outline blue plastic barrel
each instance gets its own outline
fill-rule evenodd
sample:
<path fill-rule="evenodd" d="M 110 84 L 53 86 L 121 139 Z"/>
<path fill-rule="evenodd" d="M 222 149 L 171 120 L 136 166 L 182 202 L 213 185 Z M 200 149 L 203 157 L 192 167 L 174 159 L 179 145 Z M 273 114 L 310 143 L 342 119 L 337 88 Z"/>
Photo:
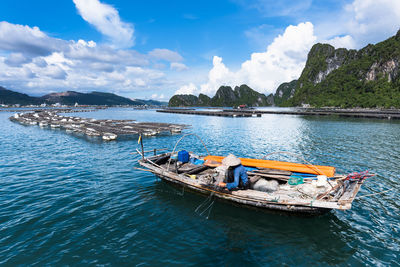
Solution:
<path fill-rule="evenodd" d="M 186 151 L 186 150 L 182 150 L 178 152 L 178 161 L 182 161 L 180 162 L 185 163 L 189 162 L 189 152 Z"/>

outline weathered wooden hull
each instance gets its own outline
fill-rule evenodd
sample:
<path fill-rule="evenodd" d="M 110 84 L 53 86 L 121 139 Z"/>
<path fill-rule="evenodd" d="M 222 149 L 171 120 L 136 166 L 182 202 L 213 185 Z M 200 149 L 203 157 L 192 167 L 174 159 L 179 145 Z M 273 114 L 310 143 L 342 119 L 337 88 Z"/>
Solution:
<path fill-rule="evenodd" d="M 226 192 L 216 190 L 208 187 L 195 184 L 189 181 L 185 181 L 181 178 L 176 173 L 159 168 L 142 160 L 138 160 L 140 165 L 148 169 L 153 173 L 165 181 L 184 187 L 187 189 L 207 195 L 214 194 L 214 196 L 222 200 L 228 201 L 228 202 L 241 205 L 246 207 L 253 208 L 270 210 L 282 212 L 287 212 L 299 214 L 318 215 L 329 212 L 332 208 L 313 207 L 311 202 L 305 203 L 306 205 L 287 203 L 279 203 L 278 201 L 272 200 L 250 198 L 243 195 L 242 196 L 236 195 Z M 237 190 L 241 192 L 246 190 Z"/>

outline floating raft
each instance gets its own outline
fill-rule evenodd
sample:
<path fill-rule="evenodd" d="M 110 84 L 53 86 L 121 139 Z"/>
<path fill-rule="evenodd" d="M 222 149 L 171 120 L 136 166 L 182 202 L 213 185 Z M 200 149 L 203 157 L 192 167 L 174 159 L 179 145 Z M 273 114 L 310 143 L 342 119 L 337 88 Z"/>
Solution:
<path fill-rule="evenodd" d="M 119 136 L 123 135 L 127 136 L 132 135 L 154 136 L 163 132 L 176 133 L 180 133 L 183 129 L 188 128 L 188 125 L 163 123 L 143 122 L 137 122 L 133 120 L 101 120 L 86 118 L 59 115 L 59 111 L 36 111 L 38 112 L 17 113 L 10 117 L 10 120 L 26 125 L 37 125 L 44 128 L 58 128 L 64 130 L 68 133 L 74 133 L 83 134 L 87 136 L 97 136 L 106 141 L 115 140 Z"/>
<path fill-rule="evenodd" d="M 259 168 L 265 168 L 282 170 L 294 172 L 313 174 L 320 175 L 325 175 L 328 177 L 333 177 L 335 174 L 335 168 L 330 166 L 310 165 L 295 163 L 279 161 L 268 160 L 245 158 L 240 158 L 242 165 L 245 166 Z M 204 160 L 214 162 L 221 163 L 224 157 L 220 156 L 214 156 L 210 155 L 205 157 Z"/>
<path fill-rule="evenodd" d="M 261 114 L 268 114 L 291 115 L 295 115 L 318 116 L 322 116 L 335 115 L 341 117 L 369 118 L 380 119 L 400 119 L 400 110 L 375 110 L 353 109 L 321 109 L 305 108 L 300 109 L 283 111 L 281 110 L 228 110 L 224 110 L 224 112 L 241 113 L 245 113 L 254 114 L 254 112 Z"/>
<path fill-rule="evenodd" d="M 232 112 L 232 110 L 216 111 L 205 111 L 182 109 L 159 109 L 161 110 L 156 110 L 157 112 L 168 113 L 180 114 L 195 115 L 213 116 L 228 117 L 252 117 L 254 116 L 261 117 L 261 113 L 257 112 L 242 112 L 238 111 Z"/>
<path fill-rule="evenodd" d="M 369 118 L 380 119 L 400 119 L 400 110 L 375 110 L 353 109 L 324 109 L 304 108 L 293 110 L 266 110 L 244 109 L 227 109 L 219 111 L 203 111 L 192 109 L 161 109 L 156 111 L 158 112 L 179 114 L 198 115 L 212 116 L 235 117 L 260 117 L 264 114 L 292 115 L 320 116 L 335 115 L 341 117 Z"/>

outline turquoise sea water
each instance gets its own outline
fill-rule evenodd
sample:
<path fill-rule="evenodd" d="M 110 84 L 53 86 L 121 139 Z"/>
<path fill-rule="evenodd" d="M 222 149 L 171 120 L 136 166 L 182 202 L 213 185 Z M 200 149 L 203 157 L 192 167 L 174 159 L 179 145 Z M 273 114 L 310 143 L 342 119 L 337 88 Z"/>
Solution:
<path fill-rule="evenodd" d="M 187 265 L 267 266 L 272 265 L 345 265 L 398 266 L 400 259 L 400 203 L 399 199 L 400 179 L 400 122 L 383 120 L 349 119 L 330 117 L 310 117 L 275 115 L 264 115 L 260 118 L 227 118 L 169 114 L 125 109 L 111 109 L 90 113 L 74 114 L 79 116 L 97 118 L 128 119 L 189 124 L 193 126 L 185 132 L 197 133 L 206 144 L 211 154 L 222 155 L 232 152 L 238 156 L 257 157 L 276 151 L 287 151 L 301 155 L 312 163 L 336 166 L 338 172 L 343 173 L 368 169 L 379 174 L 365 183 L 359 196 L 394 188 L 386 194 L 356 199 L 350 212 L 334 211 L 319 217 L 302 217 L 241 208 L 224 202 L 215 201 L 209 216 L 194 211 L 207 197 L 183 191 L 157 179 L 150 173 L 133 169 L 137 164 L 138 155 L 131 154 L 137 147 L 137 139 L 105 143 L 94 139 L 86 139 L 67 134 L 59 130 L 47 130 L 34 126 L 24 126 L 8 121 L 10 113 L 0 112 L 0 265 L 126 265 L 130 266 Z M 145 149 L 160 148 L 172 148 L 181 135 L 165 135 L 144 139 Z M 201 144 L 192 136 L 185 139 L 180 147 L 206 154 Z M 272 159 L 294 159 L 276 156 Z"/>

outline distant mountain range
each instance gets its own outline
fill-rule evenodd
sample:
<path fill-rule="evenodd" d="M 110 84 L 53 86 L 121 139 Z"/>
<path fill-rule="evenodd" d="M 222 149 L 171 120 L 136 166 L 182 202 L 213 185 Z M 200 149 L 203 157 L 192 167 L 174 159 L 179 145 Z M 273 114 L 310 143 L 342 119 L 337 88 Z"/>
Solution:
<path fill-rule="evenodd" d="M 384 41 L 374 45 L 370 44 L 359 50 L 349 50 L 342 48 L 336 49 L 332 46 L 328 44 L 315 44 L 309 52 L 306 64 L 298 80 L 283 84 L 278 88 L 277 94 L 281 87 L 281 96 L 279 105 L 286 106 L 299 106 L 303 104 L 309 104 L 312 106 L 331 106 L 348 108 L 351 107 L 381 107 L 388 108 L 393 107 L 400 108 L 400 30 L 396 35 Z"/>
<path fill-rule="evenodd" d="M 253 107 L 262 106 L 270 106 L 274 104 L 274 96 L 271 94 L 267 96 L 256 91 L 252 89 L 248 86 L 244 84 L 239 87 L 237 86 L 233 89 L 229 86 L 221 86 L 217 91 L 214 97 L 211 98 L 201 93 L 198 97 L 194 95 L 175 95 L 169 100 L 168 106 L 173 107 L 202 106 L 225 107 L 230 107 L 234 106 L 245 105 Z"/>
<path fill-rule="evenodd" d="M 109 106 L 118 105 L 167 105 L 167 103 L 153 100 L 146 100 L 134 99 L 134 100 L 116 95 L 116 94 L 100 92 L 82 93 L 71 91 L 64 92 L 58 93 L 53 93 L 45 95 L 41 97 L 32 97 L 26 94 L 21 93 L 9 90 L 5 88 L 0 86 L 0 104 L 4 104 L 37 105 L 45 103 L 48 104 L 52 104 L 59 103 L 63 105 L 74 105 L 76 102 L 80 105 L 105 105 Z"/>

